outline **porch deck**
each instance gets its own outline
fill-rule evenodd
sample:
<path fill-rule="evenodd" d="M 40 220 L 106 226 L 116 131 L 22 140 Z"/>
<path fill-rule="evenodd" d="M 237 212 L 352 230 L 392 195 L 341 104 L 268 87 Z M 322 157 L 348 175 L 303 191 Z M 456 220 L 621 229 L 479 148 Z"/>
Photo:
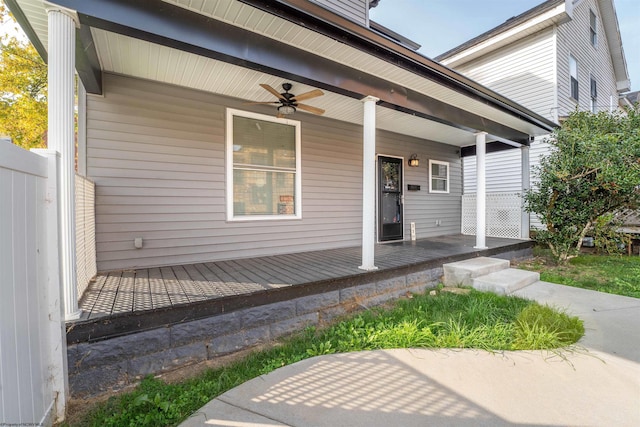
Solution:
<path fill-rule="evenodd" d="M 361 247 L 354 247 L 244 259 L 102 273 L 89 286 L 80 303 L 83 314 L 81 320 L 87 320 L 122 314 L 179 306 L 204 301 L 258 293 L 280 288 L 350 278 L 438 260 L 443 261 L 458 256 L 486 252 L 474 250 L 475 236 L 453 235 L 418 240 L 414 242 L 402 242 L 376 245 L 375 261 L 378 270 L 367 272 L 357 268 L 361 261 Z M 493 250 L 506 248 L 526 241 L 500 238 L 487 238 L 488 254 Z"/>

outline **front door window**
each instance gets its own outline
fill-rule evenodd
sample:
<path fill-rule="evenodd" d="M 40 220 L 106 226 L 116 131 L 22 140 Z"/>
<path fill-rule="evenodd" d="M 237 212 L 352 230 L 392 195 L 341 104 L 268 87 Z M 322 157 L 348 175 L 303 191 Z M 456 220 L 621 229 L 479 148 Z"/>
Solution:
<path fill-rule="evenodd" d="M 379 241 L 399 240 L 403 239 L 403 233 L 402 182 L 402 160 L 394 158 L 384 157 L 380 156 L 378 161 L 379 191 L 379 212 L 378 216 L 379 228 Z"/>

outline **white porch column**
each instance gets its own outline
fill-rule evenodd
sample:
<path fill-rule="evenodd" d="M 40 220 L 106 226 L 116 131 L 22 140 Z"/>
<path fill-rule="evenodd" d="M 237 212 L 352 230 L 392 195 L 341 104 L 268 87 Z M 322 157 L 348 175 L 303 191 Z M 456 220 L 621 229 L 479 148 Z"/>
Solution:
<path fill-rule="evenodd" d="M 75 248 L 75 151 L 74 128 L 75 36 L 76 27 L 73 13 L 52 5 L 47 9 L 48 17 L 48 148 L 60 153 L 60 167 L 58 172 L 59 230 L 60 269 L 61 281 L 64 292 L 64 313 L 67 320 L 79 317 L 76 275 Z"/>
<path fill-rule="evenodd" d="M 477 177 L 476 212 L 477 216 L 476 221 L 476 242 L 475 249 L 486 249 L 486 169 L 486 161 L 485 157 L 486 153 L 486 132 L 480 132 L 476 134 L 476 169 Z"/>
<path fill-rule="evenodd" d="M 376 123 L 376 102 L 380 100 L 372 96 L 368 96 L 362 100 L 364 104 L 363 137 L 363 204 L 362 219 L 363 223 L 362 234 L 362 264 L 359 268 L 365 270 L 374 270 L 378 268 L 374 265 L 375 247 L 375 231 L 376 227 L 375 218 L 375 197 L 376 185 L 375 181 Z"/>
<path fill-rule="evenodd" d="M 521 149 L 522 188 L 522 204 L 521 229 L 520 238 L 529 239 L 530 221 L 530 214 L 525 209 L 524 200 L 524 196 L 530 188 L 530 153 L 529 146 L 522 146 Z"/>

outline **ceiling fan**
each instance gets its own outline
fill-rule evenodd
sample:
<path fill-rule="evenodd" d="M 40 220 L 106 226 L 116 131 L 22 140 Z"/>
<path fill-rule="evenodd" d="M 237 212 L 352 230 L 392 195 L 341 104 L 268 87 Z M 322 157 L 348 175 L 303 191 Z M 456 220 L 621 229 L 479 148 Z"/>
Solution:
<path fill-rule="evenodd" d="M 295 113 L 297 109 L 303 110 L 315 114 L 320 115 L 324 114 L 325 110 L 305 104 L 299 102 L 309 99 L 324 95 L 323 91 L 316 89 L 299 95 L 295 95 L 289 92 L 292 87 L 292 83 L 283 83 L 282 86 L 285 92 L 281 93 L 269 85 L 265 84 L 260 84 L 260 86 L 275 96 L 279 101 L 267 102 L 252 102 L 246 104 L 268 104 L 279 105 L 277 118 L 282 118 L 287 115 Z"/>

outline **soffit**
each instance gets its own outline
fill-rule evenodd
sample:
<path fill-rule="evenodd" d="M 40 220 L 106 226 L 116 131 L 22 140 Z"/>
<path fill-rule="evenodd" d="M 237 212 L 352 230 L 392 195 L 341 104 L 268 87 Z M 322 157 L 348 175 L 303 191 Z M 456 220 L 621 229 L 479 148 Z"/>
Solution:
<path fill-rule="evenodd" d="M 258 85 L 264 83 L 278 89 L 283 82 L 282 78 L 255 71 L 217 60 L 200 56 L 164 46 L 94 28 L 92 32 L 102 67 L 104 71 L 172 84 L 250 101 L 263 102 L 274 101 L 273 97 Z M 390 109 L 378 106 L 376 110 L 376 128 L 416 137 L 458 146 L 470 145 L 476 141 L 472 133 Z M 304 102 L 326 110 L 325 117 L 362 125 L 362 103 L 358 100 L 324 90 L 325 95 Z M 293 86 L 292 93 L 303 93 L 315 88 L 292 80 Z M 247 107 L 266 114 L 276 114 L 275 105 L 262 107 Z M 299 110 L 296 115 L 309 113 Z"/>

